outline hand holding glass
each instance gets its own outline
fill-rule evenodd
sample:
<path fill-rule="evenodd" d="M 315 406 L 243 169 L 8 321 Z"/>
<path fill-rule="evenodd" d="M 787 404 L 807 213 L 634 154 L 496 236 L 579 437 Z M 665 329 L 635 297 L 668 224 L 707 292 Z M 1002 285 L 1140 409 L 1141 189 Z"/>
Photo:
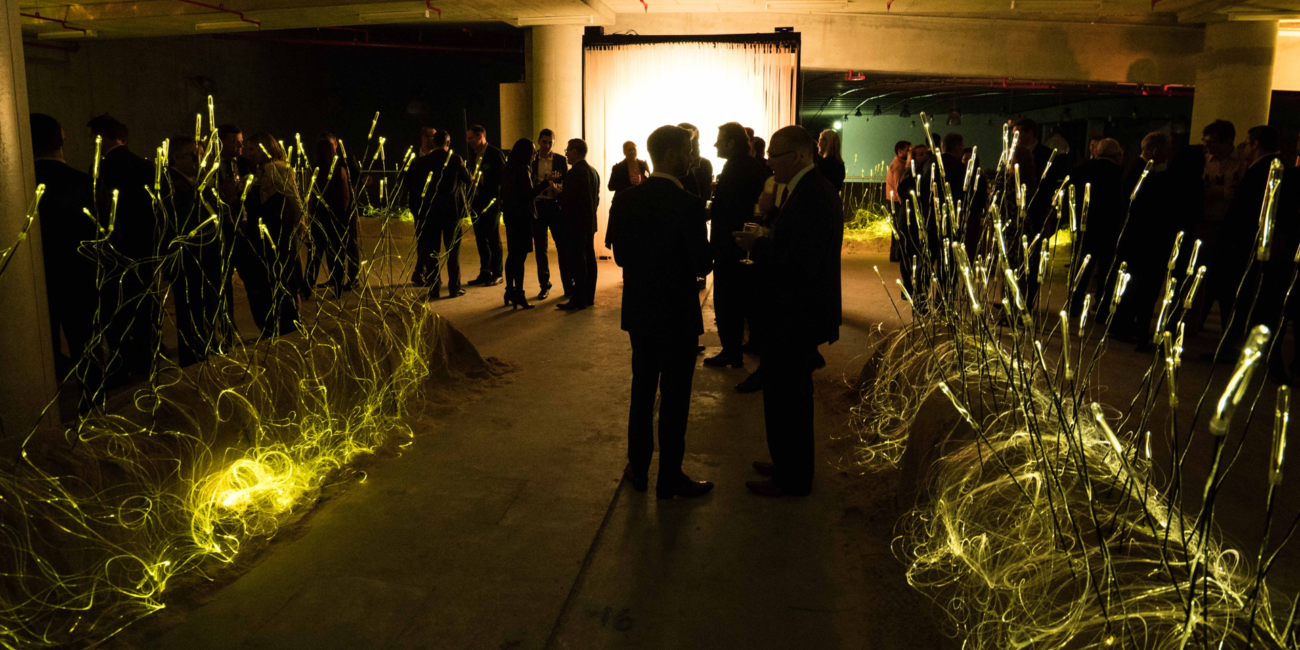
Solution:
<path fill-rule="evenodd" d="M 746 233 L 756 233 L 759 229 L 759 224 L 750 222 L 752 223 L 745 223 L 743 230 Z M 750 258 L 750 252 L 746 251 L 746 257 L 739 262 L 748 265 L 755 263 Z"/>

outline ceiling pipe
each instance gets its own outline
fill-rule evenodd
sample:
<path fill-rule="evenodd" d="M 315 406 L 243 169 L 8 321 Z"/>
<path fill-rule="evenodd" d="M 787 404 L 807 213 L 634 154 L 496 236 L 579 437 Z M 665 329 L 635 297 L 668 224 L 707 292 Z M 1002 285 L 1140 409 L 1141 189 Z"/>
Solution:
<path fill-rule="evenodd" d="M 426 9 L 434 12 L 438 14 L 439 18 L 443 17 L 442 16 L 442 10 L 439 8 L 432 5 L 431 0 L 426 0 Z"/>
<path fill-rule="evenodd" d="M 261 27 L 260 21 L 249 19 L 244 16 L 243 12 L 227 9 L 222 5 L 214 5 L 208 4 L 194 0 L 177 0 L 177 1 L 188 4 L 202 7 L 237 16 L 240 21 L 252 24 Z"/>
<path fill-rule="evenodd" d="M 86 35 L 88 30 L 70 25 L 65 21 L 60 19 L 50 18 L 42 16 L 38 13 L 33 14 L 19 13 L 20 16 L 31 18 L 44 21 L 60 23 L 61 27 L 67 30 L 79 31 Z"/>
<path fill-rule="evenodd" d="M 321 39 L 313 39 L 226 34 L 214 36 L 223 40 L 235 40 L 253 42 L 261 42 L 348 47 L 362 47 L 422 51 L 494 54 L 521 54 L 523 49 L 461 47 L 453 46 L 436 46 L 390 43 L 359 42 L 341 41 Z"/>

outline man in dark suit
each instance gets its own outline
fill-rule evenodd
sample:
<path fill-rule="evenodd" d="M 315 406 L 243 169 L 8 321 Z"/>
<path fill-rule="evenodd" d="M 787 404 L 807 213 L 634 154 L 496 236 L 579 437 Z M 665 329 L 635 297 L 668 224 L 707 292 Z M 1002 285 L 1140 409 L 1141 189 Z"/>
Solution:
<path fill-rule="evenodd" d="M 654 449 L 653 428 L 656 392 L 660 395 L 659 422 L 660 455 L 656 494 L 660 499 L 701 496 L 713 488 L 712 482 L 691 480 L 682 470 L 697 338 L 704 332 L 695 279 L 711 272 L 711 258 L 706 235 L 704 201 L 683 189 L 678 178 L 688 169 L 690 157 L 690 135 L 685 129 L 667 125 L 652 132 L 647 143 L 655 171 L 647 180 L 616 195 L 610 211 L 615 262 L 623 269 L 622 327 L 631 338 L 633 374 L 628 429 L 628 466 L 624 474 L 637 491 L 648 488 L 648 471 Z"/>
<path fill-rule="evenodd" d="M 474 179 L 470 207 L 474 214 L 473 227 L 480 260 L 480 274 L 466 284 L 493 286 L 502 282 L 504 264 L 500 230 L 501 210 L 499 199 L 500 184 L 506 160 L 501 150 L 488 144 L 484 127 L 476 125 L 469 127 L 466 136 L 470 152 L 465 164 Z"/>
<path fill-rule="evenodd" d="M 539 134 L 537 154 L 532 163 L 533 185 L 548 185 L 546 189 L 535 199 L 537 218 L 533 225 L 534 249 L 537 265 L 540 291 L 536 299 L 545 300 L 551 288 L 548 252 L 549 248 L 548 231 L 554 236 L 558 253 L 563 244 L 558 230 L 560 210 L 556 192 L 548 183 L 562 183 L 568 168 L 566 157 L 553 151 L 554 135 L 550 129 L 542 129 Z M 561 282 L 566 291 L 570 283 L 568 276 L 569 270 L 562 262 L 560 268 Z"/>
<path fill-rule="evenodd" d="M 82 210 L 94 210 L 94 199 L 91 176 L 69 167 L 63 159 L 64 131 L 55 118 L 42 114 L 32 114 L 30 118 L 36 183 L 46 186 L 38 207 L 52 339 L 55 343 L 56 368 L 60 379 L 75 370 L 81 393 L 81 404 L 83 411 L 101 398 L 100 374 L 102 359 L 91 343 L 94 337 L 94 314 L 98 304 L 97 269 L 89 249 L 81 250 L 82 242 L 98 238 L 96 223 Z M 62 355 L 60 349 L 60 329 L 67 342 L 68 356 Z"/>
<path fill-rule="evenodd" d="M 742 263 L 746 255 L 736 244 L 731 232 L 742 230 L 746 222 L 757 222 L 755 208 L 771 170 L 751 155 L 749 140 L 742 125 L 733 122 L 720 126 L 715 146 L 719 157 L 727 161 L 719 175 L 710 215 L 712 222 L 711 241 L 714 258 L 714 303 L 717 326 L 722 348 L 719 354 L 704 359 L 704 365 L 716 367 L 728 366 L 743 367 L 742 347 L 744 342 L 745 324 L 749 321 L 751 342 L 756 343 L 755 330 L 757 270 L 750 264 Z"/>
<path fill-rule="evenodd" d="M 1232 328 L 1227 327 L 1229 314 L 1221 314 L 1224 325 L 1227 355 L 1234 355 L 1250 324 L 1267 324 L 1271 329 L 1275 324 L 1274 317 L 1282 307 L 1279 300 L 1256 302 L 1255 313 L 1247 320 L 1254 288 L 1260 282 L 1255 274 L 1264 272 L 1266 264 L 1255 264 L 1255 247 L 1258 234 L 1261 208 L 1265 200 L 1270 169 L 1274 161 L 1280 161 L 1280 134 L 1274 127 L 1256 126 L 1248 131 L 1243 156 L 1248 165 L 1238 185 L 1221 231 L 1222 245 L 1216 260 L 1220 271 L 1213 286 L 1222 311 L 1225 305 L 1231 305 Z M 1274 225 L 1280 230 L 1288 230 L 1290 224 Z M 1265 295 L 1283 293 L 1278 291 L 1265 291 Z M 1243 275 L 1251 274 L 1243 284 Z M 1237 294 L 1238 285 L 1242 287 L 1241 294 Z"/>
<path fill-rule="evenodd" d="M 625 158 L 612 166 L 608 183 L 608 189 L 616 194 L 627 188 L 637 185 L 649 176 L 649 169 L 646 162 L 637 158 L 638 153 L 636 143 L 627 140 L 622 147 Z"/>
<path fill-rule="evenodd" d="M 124 380 L 127 373 L 146 376 L 160 344 L 161 314 L 155 275 L 158 251 L 159 227 L 149 193 L 154 184 L 154 169 L 151 163 L 130 151 L 127 145 L 129 134 L 126 125 L 104 113 L 92 119 L 87 125 L 91 136 L 101 138 L 96 200 L 99 221 L 105 228 L 113 221 L 109 242 L 118 256 L 107 279 L 100 316 L 109 353 L 109 372 L 119 380 Z"/>
<path fill-rule="evenodd" d="M 597 276 L 594 236 L 597 230 L 597 209 L 599 202 L 600 175 L 585 161 L 588 149 L 587 143 L 580 139 L 570 139 L 565 153 L 571 164 L 559 197 L 562 223 L 566 241 L 562 255 L 569 260 L 571 278 L 573 286 L 566 291 L 570 296 L 570 300 L 557 306 L 561 310 L 580 310 L 593 305 Z"/>
<path fill-rule="evenodd" d="M 811 376 L 818 344 L 836 342 L 842 320 L 840 266 L 843 226 L 840 198 L 833 185 L 815 169 L 816 139 L 801 126 L 788 126 L 773 134 L 768 160 L 777 183 L 783 184 L 769 231 L 759 233 L 733 232 L 738 245 L 751 254 L 764 271 L 770 304 L 766 312 L 767 332 L 763 361 L 765 426 L 772 463 L 754 462 L 754 468 L 771 479 L 747 482 L 748 489 L 763 496 L 806 495 L 811 492 L 814 469 L 813 392 Z"/>
<path fill-rule="evenodd" d="M 448 298 L 464 295 L 460 280 L 459 254 L 460 240 L 460 220 L 465 214 L 464 191 L 472 183 L 461 156 L 449 151 L 449 134 L 444 130 L 437 130 L 430 141 L 434 149 L 413 161 L 403 184 L 407 197 L 407 204 L 414 218 L 417 240 L 417 259 L 412 279 L 415 284 L 429 287 L 429 298 L 437 298 L 441 284 L 441 269 L 437 266 L 444 246 L 446 251 Z"/>

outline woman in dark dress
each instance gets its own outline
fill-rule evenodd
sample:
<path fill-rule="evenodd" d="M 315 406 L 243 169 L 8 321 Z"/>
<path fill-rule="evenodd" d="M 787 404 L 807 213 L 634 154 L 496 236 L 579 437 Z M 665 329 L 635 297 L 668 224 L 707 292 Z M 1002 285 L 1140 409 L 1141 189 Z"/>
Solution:
<path fill-rule="evenodd" d="M 247 193 L 244 203 L 247 221 L 240 223 L 247 242 L 258 258 L 260 271 L 251 286 L 245 280 L 254 319 L 266 337 L 280 336 L 298 330 L 298 293 L 303 273 L 298 254 L 298 230 L 302 224 L 303 211 L 294 174 L 286 161 L 285 153 L 275 138 L 268 133 L 259 133 L 251 137 L 246 149 L 256 170 L 254 183 Z"/>
<path fill-rule="evenodd" d="M 832 183 L 837 191 L 842 191 L 846 175 L 846 166 L 842 157 L 842 145 L 839 133 L 831 129 L 826 129 L 821 132 L 818 143 L 818 158 L 816 163 L 818 171 Z"/>
<path fill-rule="evenodd" d="M 520 139 L 513 146 L 502 174 L 500 192 L 503 220 L 505 225 L 507 257 L 504 265 L 506 285 L 504 299 L 505 305 L 528 309 L 533 307 L 527 300 L 523 288 L 524 268 L 528 254 L 532 252 L 533 228 L 537 215 L 534 199 L 546 189 L 546 183 L 534 186 L 531 171 L 531 162 L 535 152 L 533 144 L 529 139 Z"/>

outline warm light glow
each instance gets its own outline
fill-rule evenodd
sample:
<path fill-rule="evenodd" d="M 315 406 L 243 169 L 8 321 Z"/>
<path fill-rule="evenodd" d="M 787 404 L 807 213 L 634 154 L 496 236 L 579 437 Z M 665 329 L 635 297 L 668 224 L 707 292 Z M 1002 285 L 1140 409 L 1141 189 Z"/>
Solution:
<path fill-rule="evenodd" d="M 588 162 L 601 174 L 600 234 L 596 240 L 601 242 L 612 194 L 606 189 L 611 166 L 623 159 L 622 146 L 626 140 L 637 144 L 639 158 L 650 162 L 644 143 L 652 130 L 666 124 L 691 123 L 700 129 L 700 154 L 711 161 L 716 175 L 724 162 L 716 157 L 714 146 L 718 126 L 734 121 L 753 128 L 756 134 L 765 138 L 782 126 L 793 124 L 797 53 L 775 45 L 711 43 L 669 43 L 590 48 L 585 51 L 584 76 L 585 134 L 590 150 Z"/>

